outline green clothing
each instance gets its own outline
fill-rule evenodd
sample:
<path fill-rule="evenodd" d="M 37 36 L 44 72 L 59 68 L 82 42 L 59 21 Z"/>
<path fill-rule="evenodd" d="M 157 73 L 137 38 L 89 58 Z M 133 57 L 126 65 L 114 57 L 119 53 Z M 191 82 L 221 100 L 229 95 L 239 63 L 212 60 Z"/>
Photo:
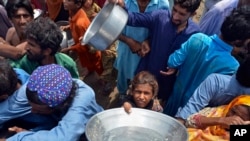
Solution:
<path fill-rule="evenodd" d="M 79 75 L 77 70 L 76 63 L 70 57 L 65 54 L 61 53 L 56 53 L 55 56 L 56 62 L 57 64 L 62 66 L 66 68 L 71 74 L 72 78 L 79 78 Z M 16 61 L 12 60 L 11 61 L 10 63 L 13 68 L 20 68 L 24 70 L 28 73 L 30 74 L 39 66 L 38 62 L 36 62 L 28 60 L 27 55 L 23 56 L 25 57 L 20 58 L 22 59 Z"/>

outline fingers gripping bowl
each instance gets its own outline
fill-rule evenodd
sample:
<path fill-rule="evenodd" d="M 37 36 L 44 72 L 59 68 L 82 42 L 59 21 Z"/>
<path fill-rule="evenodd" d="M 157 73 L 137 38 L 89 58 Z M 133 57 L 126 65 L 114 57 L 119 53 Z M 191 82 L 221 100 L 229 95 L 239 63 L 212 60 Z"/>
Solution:
<path fill-rule="evenodd" d="M 128 19 L 128 15 L 126 11 L 122 8 L 119 6 L 112 3 L 109 3 L 105 6 L 104 6 L 91 23 L 86 32 L 81 42 L 82 45 L 87 44 L 91 46 L 92 46 L 98 50 L 104 50 L 112 44 L 118 37 L 121 33 L 126 24 Z"/>

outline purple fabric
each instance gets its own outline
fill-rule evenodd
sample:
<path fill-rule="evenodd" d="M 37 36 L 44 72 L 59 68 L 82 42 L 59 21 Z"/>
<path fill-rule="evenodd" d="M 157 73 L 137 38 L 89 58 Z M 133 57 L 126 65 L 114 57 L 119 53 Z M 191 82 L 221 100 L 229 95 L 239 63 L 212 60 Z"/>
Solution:
<path fill-rule="evenodd" d="M 0 33 L 0 38 L 1 36 L 4 40 L 6 36 L 6 34 L 7 32 L 10 27 L 12 27 L 12 25 L 8 18 L 5 8 L 1 5 L 0 6 L 0 26 L 1 24 Z"/>
<path fill-rule="evenodd" d="M 200 31 L 199 26 L 190 19 L 189 18 L 188 23 L 186 29 L 177 34 L 177 26 L 171 22 L 171 15 L 169 11 L 165 10 L 155 10 L 152 12 L 138 13 L 134 13 L 128 12 L 129 14 L 128 25 L 133 26 L 141 27 L 145 27 L 149 29 L 150 52 L 144 57 L 142 57 L 139 63 L 135 74 L 143 70 L 149 71 L 151 73 L 155 76 L 158 82 L 159 86 L 158 98 L 165 100 L 167 100 L 168 96 L 171 94 L 175 79 L 175 75 L 165 76 L 160 74 L 160 70 L 166 70 L 167 65 L 167 61 L 170 54 L 181 47 L 181 44 L 185 42 L 191 35 Z"/>
<path fill-rule="evenodd" d="M 47 65 L 38 67 L 31 75 L 27 85 L 27 87 L 30 91 L 34 91 L 37 92 L 39 100 L 44 103 L 48 105 L 50 107 L 54 107 L 60 104 L 66 100 L 70 94 L 70 93 L 72 86 L 72 78 L 69 72 L 63 67 L 59 65 L 53 64 L 49 65 Z"/>

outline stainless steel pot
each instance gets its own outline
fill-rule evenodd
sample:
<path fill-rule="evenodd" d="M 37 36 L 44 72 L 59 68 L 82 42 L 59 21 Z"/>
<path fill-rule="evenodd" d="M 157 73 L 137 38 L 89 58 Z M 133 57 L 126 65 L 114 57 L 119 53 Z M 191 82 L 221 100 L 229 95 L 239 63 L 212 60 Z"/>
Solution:
<path fill-rule="evenodd" d="M 86 136 L 89 141 L 188 141 L 188 134 L 186 129 L 183 125 L 173 118 L 164 114 L 148 110 L 136 108 L 132 108 L 132 114 L 126 114 L 123 108 L 115 108 L 113 109 L 109 109 L 97 114 L 91 118 L 88 122 L 86 126 L 86 133 L 85 131 Z"/>
<path fill-rule="evenodd" d="M 74 42 L 72 36 L 70 29 L 66 29 L 68 30 L 62 31 L 61 32 L 63 36 L 63 38 L 61 44 L 60 43 L 61 48 L 65 48 L 70 46 L 74 44 L 75 43 L 71 43 Z M 67 21 L 57 21 L 56 23 L 58 27 L 63 26 L 69 25 L 69 22 Z"/>
<path fill-rule="evenodd" d="M 102 9 L 93 20 L 87 30 L 81 42 L 83 44 L 81 45 L 87 44 L 99 50 L 104 50 L 114 42 L 122 31 L 126 24 L 128 19 L 128 15 L 126 11 L 122 8 L 119 6 L 112 3 L 110 3 L 105 6 Z"/>

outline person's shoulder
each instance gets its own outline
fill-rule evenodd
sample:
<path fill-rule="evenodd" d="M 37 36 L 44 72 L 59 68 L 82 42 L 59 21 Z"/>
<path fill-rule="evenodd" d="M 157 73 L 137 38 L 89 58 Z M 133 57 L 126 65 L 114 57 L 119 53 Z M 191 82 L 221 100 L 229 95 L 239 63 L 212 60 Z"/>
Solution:
<path fill-rule="evenodd" d="M 206 34 L 199 32 L 197 33 L 192 34 L 190 38 L 189 37 L 188 41 L 194 43 L 192 44 L 196 43 L 198 45 L 199 44 L 203 44 L 205 42 L 209 42 L 207 41 L 212 39 L 208 37 L 210 36 L 207 36 Z M 195 45 L 194 47 L 196 48 Z"/>
<path fill-rule="evenodd" d="M 166 15 L 170 15 L 170 13 L 169 9 L 158 9 L 151 12 L 159 15 L 162 14 L 164 14 L 162 16 Z"/>
<path fill-rule="evenodd" d="M 73 82 L 77 85 L 77 89 L 79 90 L 77 90 L 79 94 L 82 93 L 88 93 L 94 97 L 95 96 L 95 92 L 94 91 L 91 87 L 81 80 L 76 78 L 73 78 Z"/>
<path fill-rule="evenodd" d="M 201 30 L 199 25 L 191 19 L 190 20 L 189 18 L 188 23 L 186 30 L 185 29 L 186 34 L 190 34 L 199 33 Z"/>
<path fill-rule="evenodd" d="M 70 67 L 68 66 L 75 67 L 76 65 L 76 64 L 74 60 L 66 54 L 62 53 L 56 53 L 55 56 L 57 63 L 60 64 L 65 67 Z"/>
<path fill-rule="evenodd" d="M 62 53 L 56 53 L 55 56 L 56 59 L 61 59 L 58 61 L 62 61 L 70 63 L 74 62 L 74 61 L 71 57 L 66 54 Z"/>
<path fill-rule="evenodd" d="M 11 27 L 7 30 L 6 37 L 6 41 L 9 42 L 11 42 L 9 41 L 13 39 L 16 32 L 16 31 L 15 27 Z"/>

